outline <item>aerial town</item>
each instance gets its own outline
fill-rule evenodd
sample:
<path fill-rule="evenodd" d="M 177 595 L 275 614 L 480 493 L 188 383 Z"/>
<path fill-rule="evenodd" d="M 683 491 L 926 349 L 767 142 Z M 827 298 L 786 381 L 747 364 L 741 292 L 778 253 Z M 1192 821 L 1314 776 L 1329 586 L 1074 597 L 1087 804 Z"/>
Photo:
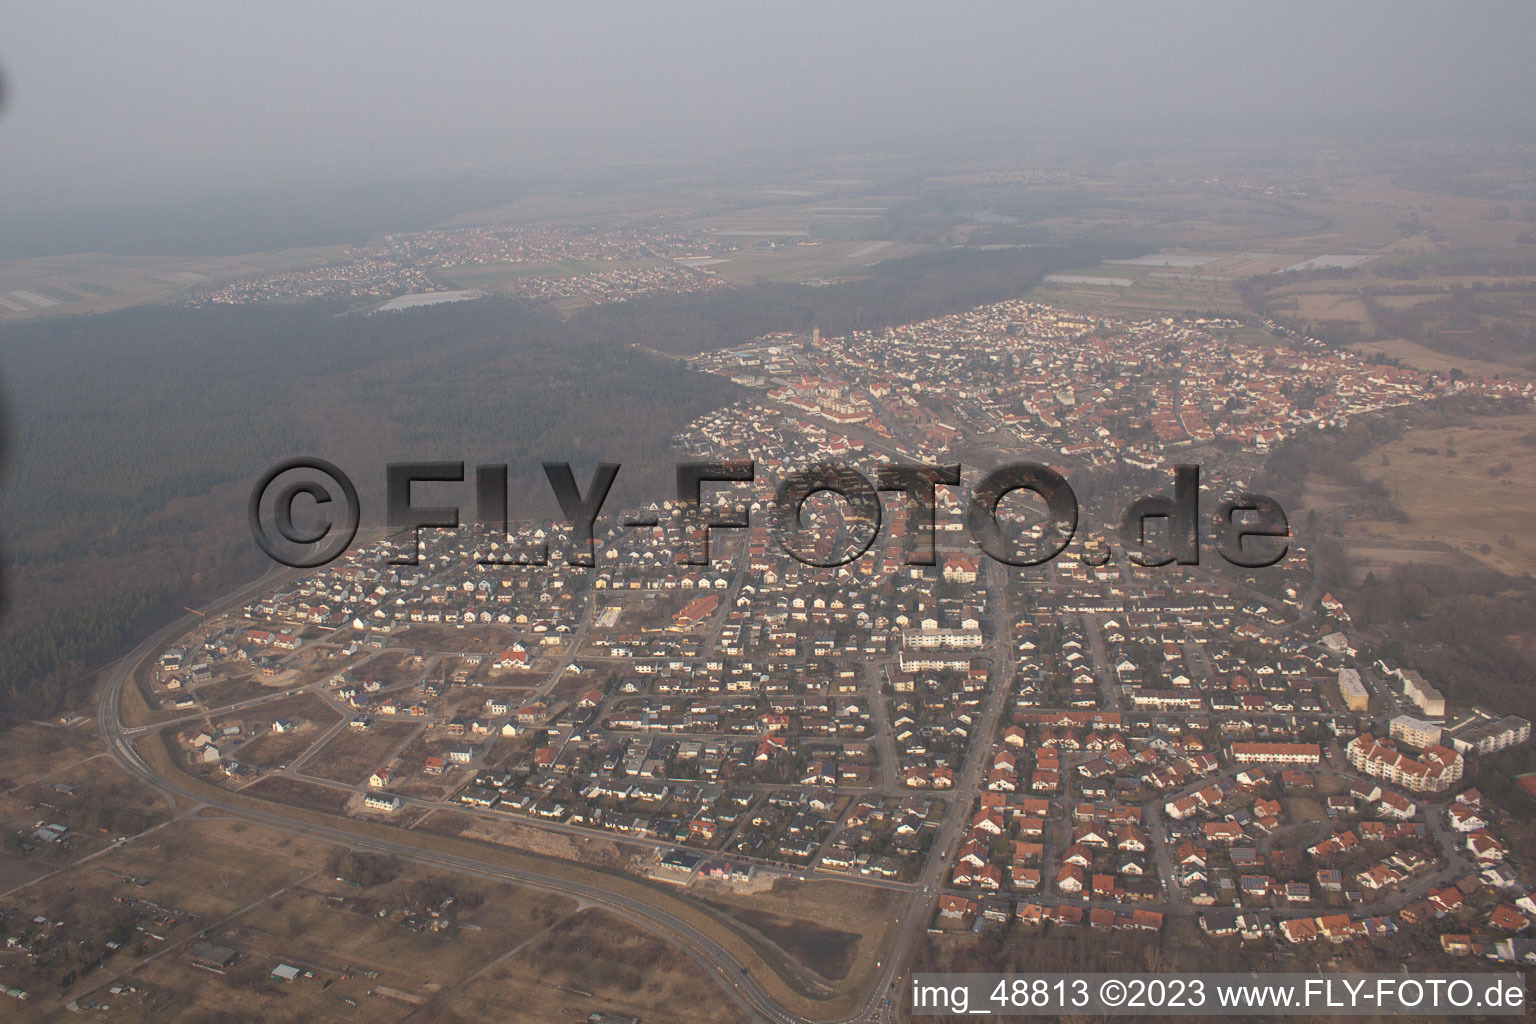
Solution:
<path fill-rule="evenodd" d="M 1536 877 L 1478 790 L 1462 781 L 1472 760 L 1530 740 L 1531 723 L 1493 708 L 1449 702 L 1431 679 L 1357 647 L 1347 607 L 1314 585 L 1306 531 L 1293 531 L 1285 559 L 1268 569 L 1234 573 L 1217 564 L 1143 565 L 1120 544 L 1111 511 L 1130 488 L 1167 489 L 1174 462 L 1199 462 L 1208 487 L 1241 487 L 1264 450 L 1295 433 L 1455 392 L 1530 397 L 1530 385 L 1384 366 L 1298 339 L 1272 346 L 1220 340 L 1223 320 L 1128 322 L 1010 301 L 891 330 L 836 339 L 782 334 L 695 359 L 696 367 L 734 380 L 743 397 L 697 420 L 675 440 L 679 458 L 752 459 L 753 482 L 716 484 L 707 500 L 749 512 L 746 528 L 703 527 L 672 497 L 600 516 L 593 566 L 575 564 L 567 523 L 514 523 L 506 534 L 472 527 L 376 538 L 322 569 L 298 572 L 160 646 L 139 688 L 188 770 L 226 789 L 376 822 L 526 846 L 530 835 L 573 860 L 601 837 L 627 852 L 613 869 L 684 889 L 704 881 L 748 890 L 781 879 L 848 879 L 912 901 L 911 926 L 938 932 L 1050 926 L 1157 933 L 1182 918 L 1211 938 L 1328 948 L 1421 931 L 1447 955 L 1536 963 Z M 969 533 L 962 487 L 937 487 L 931 524 L 896 503 L 856 558 L 791 558 L 767 515 L 780 478 L 802 466 L 968 463 L 966 472 L 1027 456 L 1113 485 L 1091 495 L 1074 544 L 1051 562 L 1017 569 L 984 555 Z M 816 533 L 820 554 L 870 523 L 849 520 Z M 1039 532 L 1045 516 L 1027 508 L 998 513 L 1018 530 Z M 69 823 L 38 823 L 35 844 L 68 842 Z M 13 935 L 10 945 L 42 956 L 46 941 Z M 838 520 L 837 502 L 811 499 L 816 516 Z M 683 555 L 708 533 L 708 563 Z"/>
<path fill-rule="evenodd" d="M 192 289 L 185 301 L 190 305 L 236 305 L 326 299 L 377 302 L 408 295 L 434 293 L 461 283 L 476 285 L 527 300 L 552 303 L 559 307 L 617 302 L 651 292 L 682 293 L 720 287 L 722 283 L 709 268 L 719 253 L 732 247 L 729 241 L 708 235 L 632 229 L 582 232 L 532 226 L 509 228 L 466 227 L 387 235 L 306 268 L 246 276 Z M 476 272 L 489 266 L 489 274 Z"/>
<path fill-rule="evenodd" d="M 273 17 L 216 4 L 144 5 L 14 5 L 0 46 L 0 914 L 0 1024 L 886 1024 L 1015 1016 L 1060 1019 L 1528 1016 L 1536 951 L 1536 233 L 1536 4 L 1505 4 L 1494 19 L 1426 0 L 1380 12 L 1345 3 L 1312 20 L 1272 5 L 989 5 L 985 10 L 717 4 L 706 17 L 473 2 L 466 5 L 311 5 Z"/>

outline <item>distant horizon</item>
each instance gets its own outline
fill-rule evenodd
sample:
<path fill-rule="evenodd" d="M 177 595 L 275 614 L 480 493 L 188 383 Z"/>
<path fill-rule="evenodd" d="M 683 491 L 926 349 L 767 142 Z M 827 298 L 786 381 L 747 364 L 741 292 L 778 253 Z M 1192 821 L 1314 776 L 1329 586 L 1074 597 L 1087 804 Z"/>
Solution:
<path fill-rule="evenodd" d="M 809 157 L 877 151 L 963 157 L 1042 144 L 1130 145 L 1211 137 L 1470 138 L 1536 144 L 1536 114 L 1514 98 L 1536 94 L 1536 74 L 1526 52 L 1536 33 L 1536 8 L 1513 4 L 1484 6 L 1475 20 L 1444 3 L 1325 5 L 1263 9 L 1189 2 L 1041 12 L 990 4 L 956 13 L 899 5 L 878 12 L 798 6 L 667 20 L 627 8 L 545 10 L 468 4 L 443 14 L 387 5 L 268 6 L 257 16 L 186 4 L 160 6 L 161 18 L 125 8 L 94 8 L 84 20 L 67 8 L 30 8 L 12 15 L 0 54 L 8 94 L 0 122 L 0 205 L 48 212 L 207 195 L 223 190 L 479 174 L 518 175 L 590 165 Z"/>
<path fill-rule="evenodd" d="M 1252 175 L 1301 188 L 1309 174 L 1372 169 L 1379 173 L 1479 174 L 1493 169 L 1492 159 L 1507 156 L 1525 194 L 1505 198 L 1536 201 L 1536 173 L 1527 172 L 1517 155 L 1526 145 L 1472 135 L 1406 136 L 1362 140 L 1323 134 L 1206 134 L 1185 139 L 1146 136 L 1104 141 L 1053 139 L 1014 143 L 976 140 L 937 155 L 919 147 L 833 152 L 757 147 L 734 162 L 709 154 L 554 163 L 524 168 L 464 168 L 434 172 L 397 170 L 361 178 L 209 184 L 202 189 L 153 198 L 115 199 L 82 196 L 52 207 L 0 202 L 0 261 L 99 252 L 116 255 L 227 256 L 283 249 L 360 243 L 383 234 L 422 230 L 443 222 L 494 211 L 524 197 L 603 194 L 617 187 L 669 187 L 672 176 L 737 188 L 757 181 L 766 194 L 774 184 L 810 187 L 821 181 L 831 195 L 838 179 L 908 190 L 918 181 L 985 167 L 1099 174 L 1121 169 L 1127 176 L 1173 174 Z"/>

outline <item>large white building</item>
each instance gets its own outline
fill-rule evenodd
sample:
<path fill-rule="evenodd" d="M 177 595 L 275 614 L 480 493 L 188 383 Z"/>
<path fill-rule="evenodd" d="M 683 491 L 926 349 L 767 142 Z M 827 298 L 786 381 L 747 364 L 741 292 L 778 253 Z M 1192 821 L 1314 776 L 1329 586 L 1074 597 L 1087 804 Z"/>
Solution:
<path fill-rule="evenodd" d="M 906 630 L 902 634 L 903 647 L 908 650 L 966 650 L 980 648 L 984 642 L 980 628 L 934 629 Z"/>
<path fill-rule="evenodd" d="M 1409 715 L 1399 715 L 1390 720 L 1389 733 L 1392 738 L 1417 748 L 1427 748 L 1441 743 L 1443 728 L 1440 724 L 1423 720 Z"/>
<path fill-rule="evenodd" d="M 1462 755 L 1445 746 L 1432 746 L 1422 752 L 1418 759 L 1411 758 L 1397 750 L 1390 740 L 1379 740 L 1367 733 L 1356 736 L 1346 747 L 1346 753 L 1351 764 L 1358 770 L 1416 792 L 1445 790 L 1461 778 L 1464 765 Z"/>
<path fill-rule="evenodd" d="M 1337 679 L 1342 701 L 1348 710 L 1356 712 L 1366 712 L 1369 707 L 1369 694 L 1358 671 L 1351 668 L 1340 668 Z"/>
<path fill-rule="evenodd" d="M 1318 744 L 1270 742 L 1236 742 L 1230 746 L 1230 757 L 1233 762 L 1239 764 L 1316 765 L 1321 764 L 1321 752 Z"/>
<path fill-rule="evenodd" d="M 947 670 L 967 670 L 970 666 L 970 656 L 964 653 L 931 649 L 913 651 L 904 650 L 899 653 L 899 667 L 904 672 L 940 671 Z"/>
<path fill-rule="evenodd" d="M 1153 709 L 1161 711 L 1178 710 L 1198 710 L 1203 707 L 1203 699 L 1199 691 L 1191 689 L 1158 689 L 1138 687 L 1131 690 L 1132 705 L 1138 709 Z"/>
<path fill-rule="evenodd" d="M 1438 689 L 1429 683 L 1415 670 L 1405 670 L 1400 673 L 1404 694 L 1429 718 L 1443 718 L 1445 714 L 1445 698 Z"/>
<path fill-rule="evenodd" d="M 1452 747 L 1461 754 L 1473 753 L 1485 755 L 1528 741 L 1531 734 L 1531 723 L 1525 719 L 1513 716 L 1497 717 L 1479 708 L 1474 708 L 1472 713 L 1456 721 L 1445 732 Z"/>

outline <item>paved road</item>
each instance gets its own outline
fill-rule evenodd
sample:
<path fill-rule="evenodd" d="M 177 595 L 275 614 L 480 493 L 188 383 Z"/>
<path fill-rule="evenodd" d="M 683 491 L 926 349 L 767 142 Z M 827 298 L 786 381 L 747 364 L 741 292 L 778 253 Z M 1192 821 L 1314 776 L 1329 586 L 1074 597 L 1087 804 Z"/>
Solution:
<path fill-rule="evenodd" d="M 576 884 L 554 876 L 498 866 L 467 857 L 425 851 L 411 842 L 409 833 L 402 832 L 400 842 L 364 836 L 347 829 L 314 824 L 275 813 L 259 811 L 190 790 L 173 777 L 160 776 L 136 751 L 129 735 L 149 730 L 125 730 L 120 718 L 121 694 L 128 677 L 160 646 L 199 623 L 200 617 L 189 614 L 148 638 L 117 665 L 102 692 L 97 725 L 108 753 L 124 770 L 164 796 L 174 811 L 180 799 L 190 806 L 206 805 L 284 832 L 376 852 L 477 877 L 507 882 L 591 904 L 670 940 L 695 961 L 753 1020 L 784 1024 L 805 1024 L 807 1020 L 782 1008 L 726 949 L 694 927 L 640 900 Z M 245 602 L 250 596 L 273 585 L 270 575 L 224 598 L 204 611 L 212 616 Z"/>
<path fill-rule="evenodd" d="M 1013 692 L 1014 677 L 1013 624 L 1005 568 L 999 563 L 987 559 L 984 571 L 987 575 L 988 615 L 992 641 L 977 654 L 990 660 L 989 690 L 979 721 L 973 728 L 962 767 L 949 794 L 951 804 L 918 880 L 920 886 L 903 916 L 877 982 L 858 1018 L 876 1023 L 896 1020 L 902 1001 L 894 987 L 918 936 L 925 931 L 934 914 L 950 856 L 970 818 L 969 802 L 979 790 L 982 772 L 992 753 L 992 737 L 996 734 L 998 722 Z"/>

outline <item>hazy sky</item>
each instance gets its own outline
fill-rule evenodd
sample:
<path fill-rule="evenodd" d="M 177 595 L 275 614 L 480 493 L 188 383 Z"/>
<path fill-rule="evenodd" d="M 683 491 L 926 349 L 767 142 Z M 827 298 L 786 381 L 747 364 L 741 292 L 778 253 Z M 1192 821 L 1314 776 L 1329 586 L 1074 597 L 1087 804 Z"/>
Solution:
<path fill-rule="evenodd" d="M 1067 134 L 1094 139 L 1213 131 L 1474 131 L 1531 140 L 1536 4 L 1189 2 L 1059 4 L 607 4 L 145 3 L 10 3 L 0 45 L 8 96 L 0 121 L 0 202 L 12 209 L 166 197 L 233 186 L 390 179 L 454 170 L 506 171 L 577 160 L 712 156 L 789 146 L 823 152 L 913 148 L 967 138 L 1038 139 Z"/>

